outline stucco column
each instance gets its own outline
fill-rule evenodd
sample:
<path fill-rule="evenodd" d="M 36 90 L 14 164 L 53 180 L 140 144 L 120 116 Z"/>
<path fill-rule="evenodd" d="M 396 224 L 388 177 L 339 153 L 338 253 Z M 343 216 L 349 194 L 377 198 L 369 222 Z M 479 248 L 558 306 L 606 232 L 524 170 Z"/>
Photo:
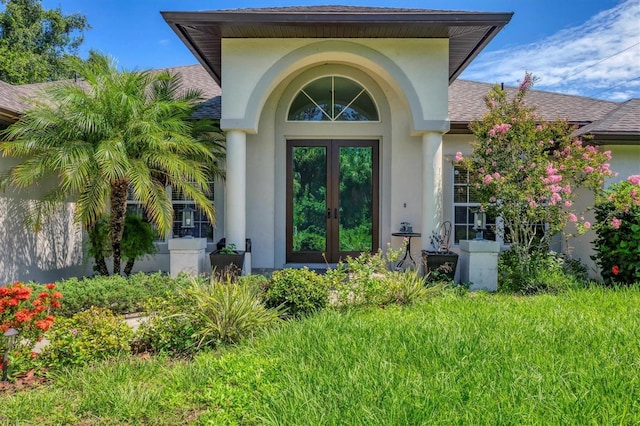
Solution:
<path fill-rule="evenodd" d="M 443 195 L 442 188 L 442 133 L 438 132 L 425 132 L 422 136 L 422 194 L 423 198 L 422 205 L 422 249 L 431 251 L 430 238 L 432 231 L 438 230 L 442 220 L 442 199 Z"/>
<path fill-rule="evenodd" d="M 226 130 L 226 178 L 225 201 L 225 235 L 227 244 L 234 244 L 238 250 L 245 250 L 246 227 L 246 134 L 243 130 Z"/>

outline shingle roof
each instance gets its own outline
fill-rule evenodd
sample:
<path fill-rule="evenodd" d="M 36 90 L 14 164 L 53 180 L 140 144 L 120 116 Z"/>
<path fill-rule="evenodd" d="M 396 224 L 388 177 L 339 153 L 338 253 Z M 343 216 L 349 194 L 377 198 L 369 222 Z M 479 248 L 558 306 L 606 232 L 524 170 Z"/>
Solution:
<path fill-rule="evenodd" d="M 536 105 L 538 114 L 545 120 L 549 121 L 560 118 L 566 118 L 571 122 L 584 124 L 601 119 L 619 105 L 615 102 L 583 97 L 536 90 L 531 90 L 525 99 L 528 105 Z M 487 110 L 484 99 L 494 84 L 476 82 L 458 79 L 449 86 L 449 117 L 452 122 L 469 122 L 482 117 Z M 505 91 L 512 97 L 516 92 L 516 87 L 504 87 Z"/>
<path fill-rule="evenodd" d="M 0 122 L 7 122 L 11 121 L 21 112 L 26 108 L 26 104 L 22 99 L 18 88 L 2 81 L 0 81 Z"/>
<path fill-rule="evenodd" d="M 585 126 L 578 130 L 580 134 L 620 136 L 627 135 L 640 143 L 640 99 L 634 99 L 621 103 L 577 96 L 532 90 L 526 98 L 528 103 L 537 106 L 537 111 L 546 121 L 564 117 L 570 121 Z M 453 125 L 458 124 L 465 129 L 468 122 L 481 118 L 486 111 L 484 97 L 494 85 L 487 83 L 476 82 L 457 79 L 449 88 L 449 118 Z M 221 89 L 201 64 L 192 65 L 162 69 L 181 75 L 184 85 L 201 90 L 205 99 L 196 113 L 196 117 L 220 119 L 221 115 Z M 53 83 L 43 83 L 19 86 L 12 86 L 0 81 L 0 108 L 4 107 L 18 114 L 24 111 L 27 104 L 19 100 L 20 96 L 36 99 L 41 89 Z M 508 93 L 513 94 L 518 88 L 506 87 Z"/>
<path fill-rule="evenodd" d="M 193 65 L 167 68 L 155 70 L 156 71 L 167 71 L 180 75 L 185 88 L 198 88 L 202 93 L 204 100 L 198 109 L 195 115 L 198 118 L 219 118 L 221 115 L 221 89 L 202 66 L 198 65 Z M 12 116 L 17 116 L 23 112 L 28 108 L 29 104 L 21 99 L 36 99 L 41 96 L 42 91 L 53 84 L 59 84 L 60 81 L 54 82 L 36 83 L 17 86 L 13 86 L 7 83 L 0 81 L 0 110 L 4 109 L 13 113 Z M 77 84 L 84 84 L 80 79 Z M 70 83 L 73 80 L 62 80 Z"/>
<path fill-rule="evenodd" d="M 640 135 L 640 98 L 635 98 L 627 101 L 621 104 L 617 104 L 615 109 L 612 110 L 600 120 L 594 122 L 579 129 L 578 134 L 611 135 L 621 136 L 626 135 Z"/>

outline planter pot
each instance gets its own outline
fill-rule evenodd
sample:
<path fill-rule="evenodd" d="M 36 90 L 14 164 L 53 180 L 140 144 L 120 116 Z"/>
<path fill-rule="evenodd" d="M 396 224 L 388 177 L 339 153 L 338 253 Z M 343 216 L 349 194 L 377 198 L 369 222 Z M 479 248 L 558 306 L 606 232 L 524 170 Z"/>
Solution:
<path fill-rule="evenodd" d="M 422 250 L 422 256 L 425 275 L 434 271 L 445 276 L 450 280 L 454 280 L 458 262 L 459 255 L 454 252 L 437 252 Z"/>
<path fill-rule="evenodd" d="M 210 260 L 212 269 L 216 274 L 237 276 L 241 273 L 244 263 L 245 251 L 239 251 L 232 254 L 222 253 L 218 250 L 210 253 Z"/>

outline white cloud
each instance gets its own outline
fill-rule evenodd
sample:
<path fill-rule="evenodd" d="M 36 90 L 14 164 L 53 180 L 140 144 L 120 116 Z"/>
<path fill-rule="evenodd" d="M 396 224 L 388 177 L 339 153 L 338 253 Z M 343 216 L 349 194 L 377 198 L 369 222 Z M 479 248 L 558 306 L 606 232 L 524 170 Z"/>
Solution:
<path fill-rule="evenodd" d="M 562 30 L 553 35 L 535 43 L 494 51 L 483 52 L 463 74 L 462 78 L 493 83 L 502 81 L 507 85 L 517 85 L 527 70 L 539 78 L 536 89 L 621 101 L 634 97 L 640 97 L 640 2 L 636 0 L 626 0 L 615 7 L 598 13 L 580 26 Z"/>

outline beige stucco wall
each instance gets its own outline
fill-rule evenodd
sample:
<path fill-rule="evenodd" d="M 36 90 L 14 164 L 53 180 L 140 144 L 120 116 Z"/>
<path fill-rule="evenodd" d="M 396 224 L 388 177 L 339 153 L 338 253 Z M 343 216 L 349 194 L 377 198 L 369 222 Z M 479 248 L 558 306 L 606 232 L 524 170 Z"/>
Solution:
<path fill-rule="evenodd" d="M 283 82 L 302 70 L 322 64 L 346 64 L 361 69 L 366 69 L 369 74 L 377 76 L 388 84 L 389 88 L 407 99 L 415 131 L 432 130 L 445 126 L 448 110 L 448 39 L 345 39 L 222 39 L 222 87 L 225 94 L 222 100 L 222 117 L 221 124 L 224 129 L 243 129 L 254 134 L 258 129 L 260 115 L 269 97 Z"/>
<path fill-rule="evenodd" d="M 223 39 L 223 97 L 221 126 L 225 129 L 239 129 L 247 132 L 247 203 L 246 234 L 253 242 L 252 268 L 280 268 L 285 265 L 286 197 L 285 191 L 286 171 L 285 163 L 286 139 L 374 139 L 379 141 L 380 157 L 380 246 L 384 248 L 388 242 L 399 247 L 401 240 L 391 237 L 392 232 L 398 230 L 401 221 L 410 221 L 419 232 L 422 213 L 422 132 L 426 130 L 448 131 L 448 40 L 406 40 L 366 39 L 362 40 L 278 39 Z M 354 79 L 369 91 L 379 108 L 380 122 L 355 123 L 351 122 L 286 122 L 286 114 L 291 100 L 307 82 L 324 75 L 339 75 Z M 419 254 L 422 242 L 415 240 L 414 255 Z"/>
<path fill-rule="evenodd" d="M 83 276 L 88 269 L 83 254 L 83 235 L 81 229 L 73 224 L 73 203 L 68 203 L 56 214 L 51 216 L 43 228 L 37 234 L 23 224 L 27 208 L 50 187 L 41 186 L 31 191 L 14 192 L 9 190 L 0 194 L 0 285 L 16 281 L 25 281 L 48 282 L 71 276 Z M 0 173 L 7 170 L 16 162 L 5 158 L 0 158 Z"/>

